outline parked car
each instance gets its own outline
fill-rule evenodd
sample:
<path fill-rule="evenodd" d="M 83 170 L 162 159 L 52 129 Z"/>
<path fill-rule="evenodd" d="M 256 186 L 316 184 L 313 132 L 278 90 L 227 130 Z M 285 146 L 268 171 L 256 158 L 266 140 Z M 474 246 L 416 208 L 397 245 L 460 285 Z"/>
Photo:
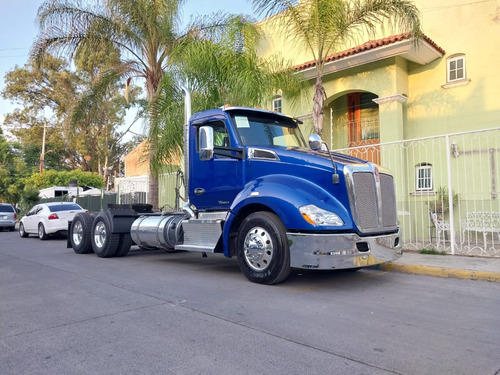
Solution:
<path fill-rule="evenodd" d="M 77 213 L 87 211 L 77 204 L 72 202 L 53 202 L 51 203 L 44 203 L 35 205 L 21 220 L 19 226 L 19 233 L 21 237 L 27 237 L 31 234 L 37 234 L 41 240 L 46 240 L 50 234 L 61 233 L 67 231 L 68 227 L 68 221 L 71 221 Z"/>
<path fill-rule="evenodd" d="M 0 203 L 0 229 L 7 228 L 11 231 L 15 231 L 15 226 L 17 219 L 17 214 L 16 210 L 11 204 L 5 203 Z"/>

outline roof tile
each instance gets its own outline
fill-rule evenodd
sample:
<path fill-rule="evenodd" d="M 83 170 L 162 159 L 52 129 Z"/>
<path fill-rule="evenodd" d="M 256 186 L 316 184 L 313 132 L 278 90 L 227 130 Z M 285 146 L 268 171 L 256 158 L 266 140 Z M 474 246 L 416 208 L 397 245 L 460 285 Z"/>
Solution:
<path fill-rule="evenodd" d="M 368 51 L 380 47 L 385 46 L 411 38 L 411 35 L 408 33 L 404 33 L 391 36 L 376 40 L 369 41 L 355 47 L 327 56 L 325 60 L 325 64 L 331 62 L 363 52 Z M 316 66 L 316 61 L 313 60 L 302 64 L 297 65 L 293 68 L 297 71 L 300 71 Z M 445 51 L 435 43 L 435 42 L 425 35 L 421 36 L 425 41 L 431 45 L 437 50 L 443 54 L 445 54 Z"/>

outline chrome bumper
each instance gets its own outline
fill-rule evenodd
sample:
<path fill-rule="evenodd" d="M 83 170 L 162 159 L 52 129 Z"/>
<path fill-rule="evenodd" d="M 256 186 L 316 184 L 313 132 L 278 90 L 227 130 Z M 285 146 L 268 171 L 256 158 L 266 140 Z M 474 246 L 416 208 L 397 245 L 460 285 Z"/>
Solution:
<path fill-rule="evenodd" d="M 291 259 L 291 267 L 295 268 L 312 269 L 340 269 L 364 267 L 378 264 L 398 259 L 402 254 L 402 247 L 398 232 L 394 234 L 368 237 L 361 237 L 355 234 L 311 234 L 287 233 Z"/>

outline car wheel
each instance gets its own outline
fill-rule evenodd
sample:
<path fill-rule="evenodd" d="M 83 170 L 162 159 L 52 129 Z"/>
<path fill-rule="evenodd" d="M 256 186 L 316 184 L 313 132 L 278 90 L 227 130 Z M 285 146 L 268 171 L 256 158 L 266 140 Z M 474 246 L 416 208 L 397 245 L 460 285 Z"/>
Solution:
<path fill-rule="evenodd" d="M 25 238 L 29 236 L 29 233 L 26 232 L 24 226 L 23 222 L 22 224 L 21 222 L 19 226 L 19 231 L 20 237 Z"/>
<path fill-rule="evenodd" d="M 92 229 L 93 217 L 86 213 L 77 213 L 73 219 L 71 227 L 70 236 L 71 245 L 74 251 L 79 254 L 86 254 L 92 252 L 91 233 Z"/>
<path fill-rule="evenodd" d="M 111 234 L 111 227 L 110 222 L 108 217 L 105 213 L 101 212 L 96 217 L 93 222 L 92 227 L 91 237 L 92 247 L 96 255 L 103 258 L 110 257 L 114 256 L 118 247 L 120 239 L 120 234 Z"/>
<path fill-rule="evenodd" d="M 45 230 L 44 225 L 41 223 L 39 223 L 38 228 L 38 236 L 40 240 L 47 240 L 49 236 L 48 235 Z"/>
<path fill-rule="evenodd" d="M 290 256 L 285 227 L 277 215 L 269 212 L 256 212 L 245 218 L 240 227 L 237 240 L 237 258 L 240 269 L 245 276 L 251 281 L 257 283 L 270 285 L 279 283 L 285 280 L 290 273 Z"/>
<path fill-rule="evenodd" d="M 12 226 L 8 229 L 10 229 L 10 231 L 15 231 L 15 226 Z"/>

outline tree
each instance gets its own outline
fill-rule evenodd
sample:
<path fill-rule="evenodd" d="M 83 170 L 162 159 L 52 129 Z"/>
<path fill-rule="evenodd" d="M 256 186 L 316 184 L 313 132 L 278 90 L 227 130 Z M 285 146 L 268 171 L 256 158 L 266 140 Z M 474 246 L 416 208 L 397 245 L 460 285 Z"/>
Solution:
<path fill-rule="evenodd" d="M 207 24 L 200 23 L 183 34 L 179 33 L 177 26 L 180 21 L 179 11 L 184 0 L 108 0 L 96 3 L 83 3 L 77 0 L 47 0 L 40 7 L 38 13 L 38 22 L 42 30 L 32 50 L 32 56 L 41 59 L 47 51 L 58 52 L 72 58 L 79 49 L 98 50 L 111 43 L 120 53 L 120 58 L 107 69 L 101 72 L 99 80 L 95 82 L 93 92 L 96 96 L 103 95 L 114 80 L 118 77 L 126 77 L 128 86 L 132 79 L 144 79 L 149 110 L 147 113 L 149 122 L 148 133 L 150 163 L 149 198 L 154 208 L 158 207 L 158 164 L 159 149 L 160 135 L 163 125 L 171 123 L 172 118 L 161 118 L 155 114 L 166 111 L 158 109 L 157 101 L 161 99 L 160 88 L 164 75 L 168 73 L 167 80 L 179 81 L 179 77 L 187 77 L 178 74 L 183 68 L 191 64 L 185 60 L 188 51 L 193 51 L 191 42 L 207 40 L 217 30 L 223 30 L 233 17 L 221 17 Z M 240 21 L 240 29 L 252 24 Z M 198 76 L 190 82 L 194 84 L 201 81 Z M 259 81 L 255 81 L 253 85 L 255 94 Z M 225 69 L 229 72 L 232 67 L 226 64 Z M 204 70 L 198 68 L 195 72 L 199 73 Z"/>
<path fill-rule="evenodd" d="M 410 33 L 417 40 L 422 35 L 418 9 L 410 0 L 267 0 L 253 0 L 253 5 L 258 13 L 267 17 L 275 16 L 279 27 L 286 35 L 311 54 L 315 62 L 316 72 L 316 81 L 314 86 L 313 109 L 313 116 L 315 132 L 321 135 L 323 124 L 323 107 L 326 94 L 323 84 L 323 71 L 326 57 L 334 52 L 347 41 L 354 39 L 357 33 L 364 31 L 371 33 L 388 22 L 396 28 Z"/>
<path fill-rule="evenodd" d="M 23 107 L 7 115 L 4 122 L 14 128 L 12 132 L 20 141 L 26 164 L 31 172 L 38 170 L 42 145 L 43 132 L 46 132 L 44 165 L 46 169 L 66 169 L 81 168 L 85 170 L 97 172 L 108 179 L 112 170 L 118 170 L 120 157 L 130 147 L 120 143 L 123 134 L 116 131 L 117 127 L 121 125 L 125 116 L 125 109 L 128 105 L 120 92 L 120 87 L 118 81 L 112 86 L 106 96 L 94 101 L 86 100 L 96 72 L 109 60 L 113 58 L 113 51 L 108 50 L 104 51 L 79 51 L 76 66 L 80 69 L 75 72 L 71 71 L 63 61 L 50 56 L 45 56 L 45 64 L 40 69 L 31 62 L 20 68 L 16 67 L 6 75 L 6 87 L 1 94 L 6 98 L 19 103 Z M 132 89 L 130 97 L 138 96 L 137 89 Z"/>
<path fill-rule="evenodd" d="M 3 135 L 1 128 L 0 129 L 0 201 L 14 203 L 19 201 L 19 193 L 22 189 L 22 182 L 23 172 L 25 169 L 24 164 L 19 156 L 19 151 L 14 148 L 13 145 L 8 142 Z"/>
<path fill-rule="evenodd" d="M 152 113 L 157 117 L 162 136 L 160 140 L 156 162 L 164 161 L 176 156 L 183 147 L 183 99 L 177 83 L 179 81 L 187 83 L 191 92 L 192 113 L 229 104 L 233 106 L 260 106 L 276 94 L 278 90 L 292 102 L 298 98 L 305 83 L 300 75 L 295 74 L 286 61 L 276 55 L 266 59 L 259 58 L 256 52 L 256 46 L 261 39 L 261 35 L 254 22 L 239 15 L 229 15 L 218 13 L 198 20 L 189 26 L 190 38 L 186 38 L 172 57 L 174 69 L 164 75 Z"/>
<path fill-rule="evenodd" d="M 179 42 L 179 38 L 176 32 L 176 24 L 179 19 L 179 7 L 183 0 L 108 0 L 96 3 L 86 4 L 76 0 L 47 0 L 40 7 L 38 13 L 38 22 L 42 30 L 32 50 L 32 57 L 42 58 L 47 51 L 61 52 L 72 58 L 78 49 L 99 50 L 105 45 L 111 44 L 121 52 L 120 59 L 100 74 L 100 80 L 94 84 L 96 95 L 103 94 L 118 77 L 126 77 L 129 84 L 131 78 L 144 78 L 148 101 L 151 102 L 157 92 L 170 55 Z M 150 115 L 148 132 L 151 157 L 156 153 L 158 136 L 158 127 Z M 153 173 L 150 177 L 150 192 L 149 196 L 154 207 L 158 207 L 158 180 Z"/>

